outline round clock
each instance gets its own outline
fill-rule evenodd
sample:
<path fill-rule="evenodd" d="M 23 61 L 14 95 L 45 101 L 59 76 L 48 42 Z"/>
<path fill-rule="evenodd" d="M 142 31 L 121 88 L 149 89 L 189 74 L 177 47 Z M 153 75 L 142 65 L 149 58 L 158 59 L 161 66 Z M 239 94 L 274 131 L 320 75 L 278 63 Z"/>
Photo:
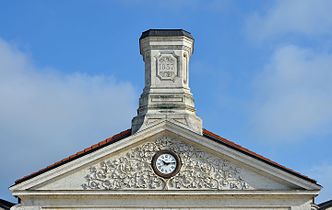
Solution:
<path fill-rule="evenodd" d="M 158 151 L 154 156 L 152 160 L 152 167 L 155 173 L 160 176 L 164 178 L 169 178 L 173 176 L 179 172 L 181 166 L 181 162 L 179 157 L 173 152 L 168 150 L 161 150 L 163 151 Z"/>

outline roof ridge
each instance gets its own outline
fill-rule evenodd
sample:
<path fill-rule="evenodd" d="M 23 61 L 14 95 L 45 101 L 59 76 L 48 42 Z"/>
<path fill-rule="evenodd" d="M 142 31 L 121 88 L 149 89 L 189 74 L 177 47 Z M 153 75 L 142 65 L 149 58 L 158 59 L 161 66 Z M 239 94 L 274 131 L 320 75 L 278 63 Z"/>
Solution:
<path fill-rule="evenodd" d="M 130 136 L 131 136 L 131 129 L 127 129 L 104 140 L 67 157 L 48 166 L 38 171 L 34 172 L 15 181 L 15 185 L 34 177 L 39 175 L 47 171 L 55 168 L 90 153 L 108 145 Z M 306 180 L 318 185 L 317 181 L 294 170 L 286 167 L 274 161 L 256 153 L 244 147 L 214 133 L 206 129 L 203 129 L 203 136 L 236 150 L 257 159 L 262 161 L 270 165 L 292 174 Z"/>
<path fill-rule="evenodd" d="M 317 184 L 317 181 L 292 169 L 286 167 L 270 159 L 256 153 L 240 145 L 233 142 L 210 131 L 206 129 L 203 129 L 203 135 L 211 139 L 218 140 L 225 144 L 226 145 L 243 153 L 260 160 L 271 165 L 283 170 L 287 172 L 297 176 L 313 183 Z"/>
<path fill-rule="evenodd" d="M 73 160 L 83 156 L 96 150 L 122 139 L 131 135 L 131 129 L 126 129 L 128 130 L 123 131 L 108 138 L 102 141 L 82 150 L 59 161 L 56 162 L 46 167 L 39 170 L 28 175 L 16 180 L 14 184 L 18 184 L 31 178 L 41 174 L 47 171 L 57 167 Z"/>

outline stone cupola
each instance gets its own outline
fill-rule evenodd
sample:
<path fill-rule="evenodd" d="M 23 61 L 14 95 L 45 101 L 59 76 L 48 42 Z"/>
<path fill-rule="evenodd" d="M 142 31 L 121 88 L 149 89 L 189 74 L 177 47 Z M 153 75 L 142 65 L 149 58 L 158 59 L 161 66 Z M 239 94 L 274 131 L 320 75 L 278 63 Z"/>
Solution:
<path fill-rule="evenodd" d="M 140 53 L 143 57 L 145 64 L 145 86 L 139 101 L 139 107 L 137 111 L 137 116 L 132 119 L 132 134 L 154 125 L 161 121 L 167 120 L 173 123 L 191 130 L 202 135 L 202 122 L 200 118 L 196 116 L 195 109 L 194 100 L 189 87 L 189 64 L 190 58 L 193 52 L 194 40 L 190 33 L 181 29 L 151 29 L 142 33 L 140 40 Z"/>

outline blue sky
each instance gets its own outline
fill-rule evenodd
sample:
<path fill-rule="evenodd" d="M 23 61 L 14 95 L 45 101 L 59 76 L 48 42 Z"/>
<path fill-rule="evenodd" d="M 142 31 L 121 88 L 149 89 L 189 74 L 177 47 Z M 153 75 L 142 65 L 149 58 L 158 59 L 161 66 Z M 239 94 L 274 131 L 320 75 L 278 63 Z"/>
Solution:
<path fill-rule="evenodd" d="M 316 179 L 324 188 L 317 202 L 332 199 L 332 49 L 332 18 L 330 14 L 332 2 L 327 0 L 259 1 L 221 1 L 185 0 L 154 1 L 150 0 L 98 1 L 61 0 L 57 1 L 0 1 L 0 131 L 1 151 L 0 198 L 16 201 L 7 189 L 16 179 L 35 171 L 130 127 L 130 122 L 136 111 L 139 95 L 143 88 L 143 61 L 139 53 L 138 39 L 142 31 L 152 28 L 182 28 L 191 32 L 195 39 L 195 49 L 190 66 L 190 86 L 195 98 L 197 113 L 203 120 L 203 126 L 216 133 L 290 168 Z"/>

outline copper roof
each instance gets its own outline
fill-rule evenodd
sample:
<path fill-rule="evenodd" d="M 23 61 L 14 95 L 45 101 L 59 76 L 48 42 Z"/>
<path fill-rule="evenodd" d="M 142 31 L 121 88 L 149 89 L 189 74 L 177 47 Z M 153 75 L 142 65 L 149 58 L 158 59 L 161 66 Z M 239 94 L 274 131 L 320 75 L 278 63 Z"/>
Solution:
<path fill-rule="evenodd" d="M 18 184 L 39 175 L 45 172 L 60 166 L 71 161 L 79 158 L 85 155 L 104 147 L 125 138 L 131 136 L 131 129 L 128 129 L 117 134 L 100 142 L 89 147 L 75 154 L 63 159 L 29 175 L 23 177 L 15 181 L 15 184 Z M 250 156 L 256 159 L 264 162 L 270 165 L 301 178 L 313 183 L 317 184 L 316 180 L 310 178 L 300 173 L 286 167 L 275 162 L 256 153 L 233 142 L 229 140 L 211 132 L 203 128 L 203 136 L 207 137 L 207 138 L 231 148 L 232 148 L 242 153 Z"/>

